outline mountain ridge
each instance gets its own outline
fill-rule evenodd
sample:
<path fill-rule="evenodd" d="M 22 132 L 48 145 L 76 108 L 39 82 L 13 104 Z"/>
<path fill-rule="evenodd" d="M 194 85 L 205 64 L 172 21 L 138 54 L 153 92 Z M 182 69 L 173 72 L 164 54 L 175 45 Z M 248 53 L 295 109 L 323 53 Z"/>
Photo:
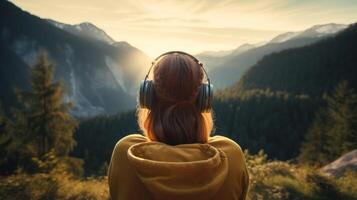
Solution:
<path fill-rule="evenodd" d="M 236 93 L 240 91 L 259 89 L 259 90 L 284 91 L 294 94 L 304 94 L 315 97 L 322 97 L 325 93 L 329 93 L 339 82 L 345 80 L 349 82 L 350 87 L 357 89 L 357 57 L 355 56 L 357 53 L 357 23 L 351 25 L 344 30 L 331 37 L 326 38 L 315 43 L 305 46 L 297 48 L 283 50 L 266 56 L 248 70 L 241 80 L 231 87 L 227 89 L 231 93 Z"/>
<path fill-rule="evenodd" d="M 241 78 L 245 71 L 255 64 L 266 55 L 284 50 L 286 49 L 295 48 L 311 44 L 328 37 L 332 36 L 345 28 L 347 25 L 330 23 L 328 24 L 316 25 L 299 32 L 288 32 L 277 36 L 268 42 L 262 45 L 254 45 L 257 46 L 236 54 L 232 53 L 225 56 L 217 57 L 199 57 L 209 70 L 211 74 L 211 79 L 215 84 L 216 88 L 221 89 L 232 85 Z M 323 28 L 330 30 L 323 33 L 316 31 Z"/>
<path fill-rule="evenodd" d="M 112 38 L 103 30 L 93 24 L 89 22 L 84 22 L 77 24 L 72 25 L 56 21 L 52 19 L 45 19 L 49 22 L 59 28 L 66 31 L 79 36 L 82 37 L 86 37 L 96 39 L 104 42 L 108 44 L 112 44 L 116 42 L 113 38 Z"/>
<path fill-rule="evenodd" d="M 1 96 L 1 100 L 6 102 L 4 107 L 14 106 L 11 102 L 4 100 L 7 95 L 11 99 L 15 99 L 13 92 L 5 88 L 11 88 L 15 87 L 26 88 L 24 81 L 17 82 L 8 78 L 8 76 L 15 76 L 12 66 L 23 66 L 16 68 L 16 73 L 23 74 L 28 74 L 29 67 L 35 62 L 37 53 L 41 48 L 47 51 L 51 61 L 56 64 L 55 80 L 61 79 L 65 79 L 65 87 L 68 93 L 68 100 L 74 101 L 76 106 L 73 113 L 79 116 L 91 116 L 102 113 L 113 113 L 135 108 L 135 99 L 134 94 L 139 81 L 139 77 L 141 69 L 147 67 L 150 59 L 142 52 L 135 48 L 128 45 L 111 45 L 99 40 L 79 36 L 60 29 L 51 24 L 47 21 L 31 14 L 23 10 L 10 2 L 4 1 L 0 1 L 0 37 L 1 51 L 12 51 L 11 55 L 15 55 L 19 60 L 14 59 L 10 60 L 6 58 L 0 62 L 0 67 L 4 69 L 1 75 L 1 79 L 7 80 L 6 85 L 2 85 Z"/>

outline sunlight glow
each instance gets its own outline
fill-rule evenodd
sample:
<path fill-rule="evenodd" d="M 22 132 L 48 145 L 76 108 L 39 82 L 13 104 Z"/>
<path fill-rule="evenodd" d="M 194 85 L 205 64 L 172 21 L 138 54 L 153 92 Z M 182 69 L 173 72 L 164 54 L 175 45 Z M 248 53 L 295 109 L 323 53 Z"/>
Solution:
<path fill-rule="evenodd" d="M 332 23 L 354 23 L 357 19 L 357 6 L 355 1 L 344 0 L 338 1 L 326 1 L 320 0 L 312 1 L 279 0 L 259 1 L 237 0 L 223 0 L 219 1 L 209 0 L 173 0 L 169 1 L 151 0 L 128 1 L 122 0 L 115 1 L 105 0 L 101 1 L 87 0 L 80 0 L 76 1 L 62 0 L 43 1 L 37 0 L 14 0 L 15 4 L 30 12 L 43 18 L 50 18 L 65 23 L 74 24 L 88 21 L 103 29 L 117 41 L 126 41 L 153 57 L 165 51 L 172 50 L 183 50 L 193 53 L 198 53 L 202 51 L 232 49 L 244 43 L 257 43 L 269 40 L 278 34 L 289 31 L 296 31 L 305 29 L 317 24 Z"/>

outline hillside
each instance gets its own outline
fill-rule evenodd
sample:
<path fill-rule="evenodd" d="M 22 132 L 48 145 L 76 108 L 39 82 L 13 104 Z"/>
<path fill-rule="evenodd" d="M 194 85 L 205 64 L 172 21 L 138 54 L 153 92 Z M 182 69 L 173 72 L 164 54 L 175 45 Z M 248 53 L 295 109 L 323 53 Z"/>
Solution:
<path fill-rule="evenodd" d="M 323 39 L 334 35 L 347 27 L 346 25 L 330 23 L 330 24 L 316 25 L 303 31 L 297 32 L 289 32 L 277 36 L 270 41 L 263 45 L 252 45 L 246 44 L 234 50 L 229 54 L 224 56 L 198 55 L 198 56 L 206 65 L 210 71 L 211 76 L 210 77 L 217 88 L 221 89 L 232 85 L 241 78 L 241 77 L 250 67 L 254 65 L 265 56 L 270 54 L 279 52 L 288 49 L 302 47 L 314 43 Z"/>
<path fill-rule="evenodd" d="M 86 35 L 80 35 L 71 33 L 61 29 L 44 19 L 39 18 L 24 11 L 7 1 L 0 1 L 0 48 L 2 58 L 0 64 L 1 72 L 0 77 L 1 83 L 0 98 L 6 109 L 14 105 L 15 100 L 13 89 L 15 87 L 26 89 L 27 85 L 26 79 L 29 67 L 34 64 L 37 52 L 42 49 L 47 51 L 51 60 L 56 64 L 56 70 L 55 79 L 63 79 L 65 83 L 68 96 L 68 100 L 74 101 L 76 106 L 73 114 L 80 116 L 90 116 L 102 113 L 114 113 L 134 108 L 136 87 L 142 77 L 142 69 L 147 67 L 149 62 L 149 58 L 139 50 L 123 42 L 110 44 Z"/>
<path fill-rule="evenodd" d="M 273 91 L 284 91 L 295 94 L 306 94 L 312 96 L 321 96 L 323 93 L 328 92 L 339 82 L 343 80 L 347 80 L 352 88 L 357 88 L 357 28 L 357 24 L 353 24 L 344 31 L 331 38 L 327 38 L 317 43 L 310 45 L 304 47 L 286 50 L 266 56 L 249 70 L 242 78 L 241 81 L 234 86 L 235 90 L 244 89 L 242 90 L 259 89 L 269 89 Z"/>
<path fill-rule="evenodd" d="M 261 148 L 265 150 L 269 156 L 282 160 L 294 158 L 298 155 L 301 144 L 316 115 L 318 110 L 326 107 L 326 100 L 324 96 L 331 94 L 336 86 L 343 80 L 348 81 L 348 87 L 356 90 L 357 62 L 356 54 L 357 50 L 357 25 L 351 25 L 349 28 L 333 37 L 327 38 L 314 44 L 298 48 L 286 50 L 266 56 L 249 70 L 233 87 L 217 92 L 215 104 L 217 131 L 234 139 L 255 153 Z"/>

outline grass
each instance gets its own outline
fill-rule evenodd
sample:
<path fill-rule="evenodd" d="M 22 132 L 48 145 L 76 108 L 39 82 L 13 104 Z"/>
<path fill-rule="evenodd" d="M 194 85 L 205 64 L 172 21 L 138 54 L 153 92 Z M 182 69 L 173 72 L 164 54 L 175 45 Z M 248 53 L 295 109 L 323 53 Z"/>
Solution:
<path fill-rule="evenodd" d="M 250 174 L 251 182 L 249 196 L 251 200 L 346 200 L 357 200 L 357 173 L 352 171 L 345 173 L 345 175 L 339 178 L 330 177 L 320 173 L 317 168 L 278 161 L 268 161 L 265 154 L 262 152 L 257 155 L 251 155 L 246 151 L 246 160 Z M 71 200 L 104 200 L 109 199 L 109 195 L 106 177 L 88 178 L 76 178 L 71 175 L 57 171 L 57 172 L 29 174 L 24 173 L 20 173 L 4 177 L 0 177 L 0 199 L 6 200 L 19 199 L 48 199 Z"/>
<path fill-rule="evenodd" d="M 79 179 L 63 174 L 50 174 L 38 173 L 33 175 L 25 174 L 19 174 L 6 177 L 1 177 L 0 188 L 0 199 L 6 200 L 21 199 L 49 199 L 72 200 L 81 200 L 96 199 L 100 200 L 109 199 L 109 197 L 106 178 L 104 177 L 93 179 L 94 178 L 84 179 Z"/>
<path fill-rule="evenodd" d="M 255 155 L 249 155 L 249 152 L 246 153 L 247 162 L 251 177 L 251 186 L 249 196 L 251 200 L 357 200 L 357 172 L 351 172 L 345 173 L 343 177 L 338 178 L 321 174 L 318 168 L 314 168 L 307 166 L 303 166 L 287 162 L 275 161 L 267 161 L 266 156 L 262 153 Z"/>

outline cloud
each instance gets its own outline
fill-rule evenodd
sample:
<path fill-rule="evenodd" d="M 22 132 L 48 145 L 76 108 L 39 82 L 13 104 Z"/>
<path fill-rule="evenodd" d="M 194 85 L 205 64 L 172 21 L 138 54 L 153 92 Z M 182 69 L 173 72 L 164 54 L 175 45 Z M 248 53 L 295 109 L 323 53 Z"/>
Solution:
<path fill-rule="evenodd" d="M 153 55 L 163 50 L 177 47 L 191 51 L 234 48 L 243 43 L 253 43 L 265 40 L 269 40 L 277 34 L 288 31 L 297 31 L 305 29 L 314 25 L 334 22 L 347 24 L 357 21 L 357 7 L 355 1 L 345 0 L 334 1 L 318 0 L 311 1 L 305 0 L 264 0 L 259 1 L 243 0 L 138 0 L 134 1 L 120 0 L 78 0 L 74 1 L 66 0 L 12 0 L 20 7 L 44 18 L 51 18 L 62 22 L 71 24 L 89 21 L 104 29 L 109 35 L 118 40 L 125 40 Z"/>

